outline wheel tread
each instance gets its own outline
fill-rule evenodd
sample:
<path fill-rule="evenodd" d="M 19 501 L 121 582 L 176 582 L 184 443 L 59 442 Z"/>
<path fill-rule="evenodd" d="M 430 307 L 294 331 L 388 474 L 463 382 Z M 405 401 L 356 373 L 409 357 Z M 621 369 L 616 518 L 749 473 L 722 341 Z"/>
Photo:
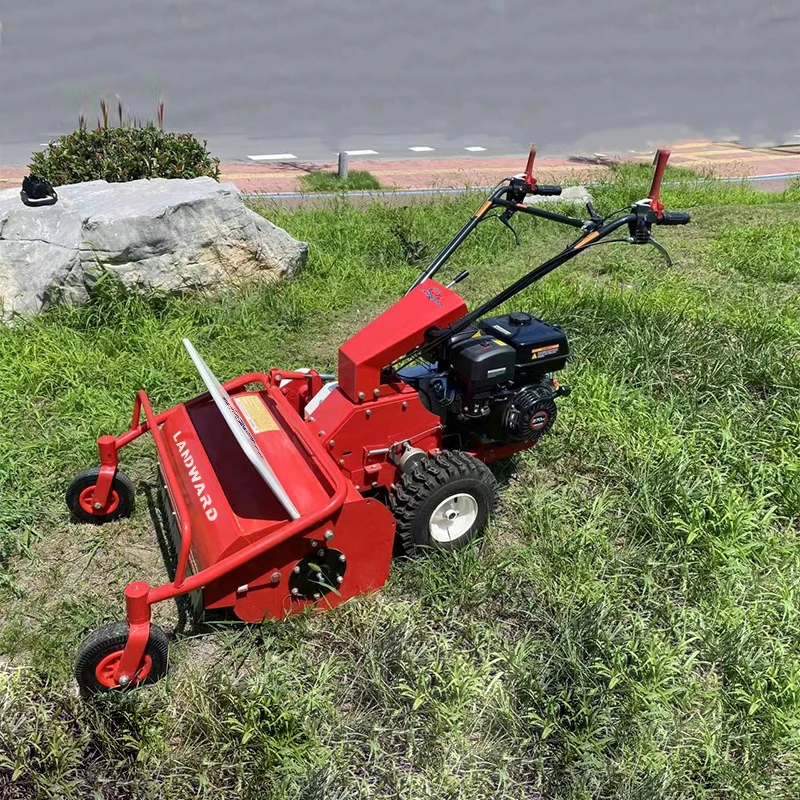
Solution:
<path fill-rule="evenodd" d="M 80 495 L 83 490 L 95 484 L 99 475 L 99 467 L 94 467 L 82 471 L 73 478 L 66 491 L 65 497 L 66 505 L 75 519 L 82 522 L 101 524 L 132 515 L 135 503 L 135 486 L 129 477 L 118 469 L 115 474 L 111 488 L 116 491 L 119 497 L 119 505 L 115 511 L 105 516 L 96 516 L 88 514 L 81 506 L 79 500 Z"/>
<path fill-rule="evenodd" d="M 74 670 L 75 678 L 84 696 L 109 690 L 98 682 L 95 676 L 96 666 L 103 658 L 116 650 L 123 649 L 128 639 L 129 625 L 127 621 L 118 621 L 107 625 L 92 632 L 84 641 L 77 653 Z M 151 656 L 152 664 L 150 672 L 145 679 L 135 686 L 140 686 L 155 682 L 165 674 L 168 660 L 168 638 L 160 628 L 151 624 L 146 653 Z"/>
<path fill-rule="evenodd" d="M 461 451 L 443 451 L 428 458 L 418 461 L 409 472 L 403 474 L 390 499 L 390 507 L 396 519 L 396 532 L 403 550 L 407 553 L 413 552 L 418 546 L 413 533 L 413 524 L 422 505 L 434 492 L 458 479 L 471 478 L 485 485 L 489 491 L 489 514 L 493 513 L 496 507 L 498 491 L 497 481 L 493 474 L 485 464 L 474 457 Z"/>

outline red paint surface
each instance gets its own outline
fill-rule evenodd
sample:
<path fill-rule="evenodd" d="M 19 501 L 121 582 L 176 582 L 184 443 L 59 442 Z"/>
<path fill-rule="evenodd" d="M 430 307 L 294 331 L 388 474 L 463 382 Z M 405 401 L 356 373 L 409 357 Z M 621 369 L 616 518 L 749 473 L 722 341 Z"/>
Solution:
<path fill-rule="evenodd" d="M 365 400 L 372 400 L 376 389 L 382 394 L 391 390 L 382 386 L 381 370 L 416 346 L 424 342 L 426 332 L 433 327 L 447 325 L 464 315 L 467 310 L 466 303 L 454 292 L 433 280 L 427 280 L 391 306 L 383 313 L 339 347 L 338 379 L 341 390 L 354 402 L 359 401 L 359 393 L 363 393 Z"/>

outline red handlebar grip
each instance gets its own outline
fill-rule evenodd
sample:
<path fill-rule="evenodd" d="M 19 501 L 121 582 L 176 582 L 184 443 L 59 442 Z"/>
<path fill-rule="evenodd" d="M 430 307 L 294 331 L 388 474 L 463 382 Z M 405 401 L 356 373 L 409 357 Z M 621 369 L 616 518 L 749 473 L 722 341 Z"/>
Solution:
<path fill-rule="evenodd" d="M 659 149 L 656 153 L 655 162 L 655 170 L 653 179 L 650 190 L 649 197 L 655 204 L 659 203 L 660 192 L 663 177 L 670 154 L 670 150 L 663 150 Z"/>

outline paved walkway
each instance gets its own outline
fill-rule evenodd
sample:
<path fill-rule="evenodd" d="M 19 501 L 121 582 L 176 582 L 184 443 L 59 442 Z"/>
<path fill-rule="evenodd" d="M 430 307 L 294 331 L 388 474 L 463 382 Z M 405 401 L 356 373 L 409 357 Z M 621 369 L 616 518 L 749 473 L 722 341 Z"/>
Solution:
<path fill-rule="evenodd" d="M 477 157 L 431 160 L 415 158 L 397 161 L 351 161 L 350 170 L 367 169 L 385 186 L 400 189 L 484 187 L 493 185 L 507 175 L 522 172 L 527 154 L 521 152 L 519 158 L 483 158 Z M 747 177 L 800 172 L 800 146 L 775 148 L 747 149 L 733 143 L 719 143 L 708 141 L 686 141 L 673 144 L 670 164 L 711 172 L 721 177 Z M 282 164 L 222 163 L 220 180 L 233 182 L 244 193 L 290 193 L 300 190 L 299 177 L 309 171 L 336 170 L 336 164 Z M 608 171 L 608 164 L 623 160 L 651 162 L 652 153 L 618 155 L 595 154 L 584 156 L 537 158 L 536 174 L 541 182 L 578 184 L 597 180 Z M 0 167 L 0 189 L 19 186 L 28 169 L 20 167 Z"/>

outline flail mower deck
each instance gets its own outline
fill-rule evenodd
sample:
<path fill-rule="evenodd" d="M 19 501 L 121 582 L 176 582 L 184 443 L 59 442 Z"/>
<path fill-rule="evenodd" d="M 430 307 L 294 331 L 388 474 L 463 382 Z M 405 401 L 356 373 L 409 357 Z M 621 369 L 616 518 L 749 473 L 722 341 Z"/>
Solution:
<path fill-rule="evenodd" d="M 554 425 L 557 398 L 568 393 L 552 376 L 565 365 L 570 351 L 564 331 L 523 312 L 486 317 L 491 311 L 588 247 L 610 240 L 661 246 L 651 237 L 652 224 L 687 224 L 690 215 L 665 212 L 658 195 L 669 152 L 659 150 L 651 193 L 622 216 L 601 219 L 589 203 L 587 221 L 524 204 L 527 194 L 560 194 L 561 187 L 542 186 L 533 178 L 533 148 L 524 174 L 505 180 L 396 303 L 340 347 L 337 378 L 310 370 L 249 373 L 221 385 L 189 341 L 183 340 L 208 392 L 156 415 L 144 390 L 137 392 L 131 426 L 123 435 L 99 437 L 100 467 L 77 475 L 66 493 L 71 514 L 82 521 L 107 522 L 132 513 L 135 487 L 118 469 L 118 451 L 147 431 L 158 449 L 160 515 L 175 547 L 174 579 L 157 588 L 136 580 L 125 588 L 126 619 L 90 634 L 78 653 L 75 676 L 84 693 L 141 685 L 162 677 L 167 667 L 167 636 L 150 621 L 153 604 L 188 594 L 198 617 L 207 609 L 228 609 L 246 623 L 281 617 L 309 606 L 331 608 L 357 595 L 380 588 L 386 581 L 396 537 L 407 551 L 428 547 L 451 549 L 463 546 L 483 530 L 496 504 L 497 484 L 487 464 L 533 446 Z M 515 213 L 525 213 L 580 229 L 579 239 L 472 312 L 451 287 L 468 276 L 462 272 L 447 286 L 432 277 L 493 208 L 506 226 Z M 606 238 L 624 225 L 630 234 L 624 239 Z"/>

